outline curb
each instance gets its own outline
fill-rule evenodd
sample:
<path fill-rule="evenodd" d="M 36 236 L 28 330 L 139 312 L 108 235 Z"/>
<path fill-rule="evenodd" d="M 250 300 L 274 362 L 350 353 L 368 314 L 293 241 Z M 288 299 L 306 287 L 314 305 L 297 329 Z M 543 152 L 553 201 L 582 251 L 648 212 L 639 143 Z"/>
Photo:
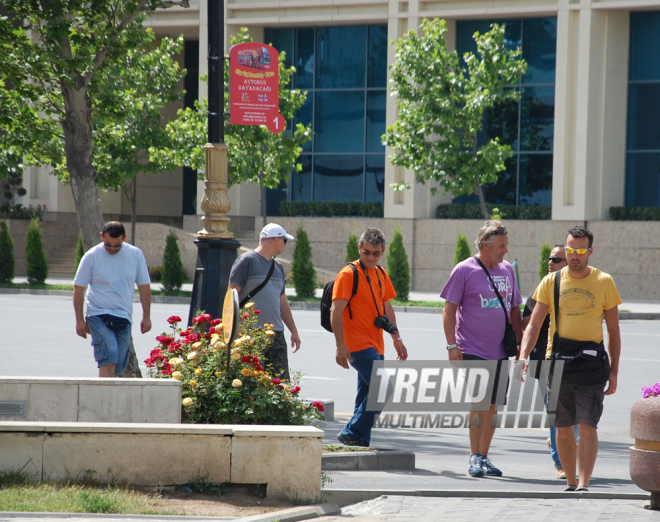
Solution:
<path fill-rule="evenodd" d="M 600 500 L 643 500 L 650 501 L 650 494 L 626 493 L 612 493 L 590 492 L 584 493 L 549 491 L 480 491 L 458 490 L 400 490 L 354 489 L 335 489 L 325 488 L 322 492 L 322 498 L 343 507 L 365 501 L 374 499 L 381 496 L 404 496 L 458 498 L 506 498 L 511 499 L 515 498 L 526 499 L 559 499 L 574 498 Z"/>
<path fill-rule="evenodd" d="M 407 470 L 411 471 L 415 469 L 415 454 L 411 451 L 385 450 L 378 450 L 374 451 L 326 453 L 322 455 L 322 471 L 349 471 L 354 470 L 371 471 L 394 470 Z"/>
<path fill-rule="evenodd" d="M 341 515 L 341 508 L 336 503 L 324 503 L 315 505 L 288 509 L 266 514 L 250 516 L 236 519 L 241 522 L 293 522 L 312 519 L 326 516 Z"/>

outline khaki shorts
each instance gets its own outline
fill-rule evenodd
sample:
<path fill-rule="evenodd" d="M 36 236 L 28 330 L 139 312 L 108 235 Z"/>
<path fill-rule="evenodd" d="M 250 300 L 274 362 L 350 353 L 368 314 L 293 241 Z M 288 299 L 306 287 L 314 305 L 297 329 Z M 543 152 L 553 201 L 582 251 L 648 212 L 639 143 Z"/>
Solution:
<path fill-rule="evenodd" d="M 562 382 L 560 386 L 556 412 L 555 427 L 565 427 L 572 426 L 576 424 L 585 424 L 597 428 L 603 410 L 604 392 L 605 384 L 593 385 L 584 385 L 566 384 Z"/>

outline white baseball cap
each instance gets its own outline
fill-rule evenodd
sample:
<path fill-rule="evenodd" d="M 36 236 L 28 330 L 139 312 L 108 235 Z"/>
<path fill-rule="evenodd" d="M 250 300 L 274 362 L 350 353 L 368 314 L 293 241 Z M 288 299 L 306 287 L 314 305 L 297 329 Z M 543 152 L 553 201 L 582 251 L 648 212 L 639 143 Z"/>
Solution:
<path fill-rule="evenodd" d="M 277 224 L 273 223 L 269 223 L 261 230 L 260 234 L 260 238 L 271 238 L 282 237 L 290 240 L 296 239 L 291 235 L 286 232 L 283 227 Z"/>

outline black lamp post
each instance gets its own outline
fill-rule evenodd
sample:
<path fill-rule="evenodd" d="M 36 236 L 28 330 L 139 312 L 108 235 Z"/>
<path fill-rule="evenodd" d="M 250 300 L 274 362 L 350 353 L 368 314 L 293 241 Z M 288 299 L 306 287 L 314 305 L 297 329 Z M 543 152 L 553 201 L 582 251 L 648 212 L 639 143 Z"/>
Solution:
<path fill-rule="evenodd" d="M 201 203 L 201 207 L 205 214 L 202 218 L 206 227 L 198 233 L 195 243 L 199 247 L 188 322 L 189 326 L 197 311 L 202 310 L 216 318 L 221 316 L 222 305 L 227 288 L 230 271 L 236 256 L 236 251 L 240 245 L 226 227 L 230 219 L 225 215 L 232 207 L 227 192 L 227 149 L 224 140 L 224 0 L 208 0 L 208 143 L 204 146 L 206 156 L 205 171 L 205 190 Z"/>

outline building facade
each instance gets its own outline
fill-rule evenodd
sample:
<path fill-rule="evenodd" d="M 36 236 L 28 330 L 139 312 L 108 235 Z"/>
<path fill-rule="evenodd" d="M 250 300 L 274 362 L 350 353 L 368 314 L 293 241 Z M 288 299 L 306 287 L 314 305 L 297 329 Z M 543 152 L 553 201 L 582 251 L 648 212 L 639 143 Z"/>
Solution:
<path fill-rule="evenodd" d="M 463 52 L 474 49 L 473 32 L 487 30 L 491 22 L 505 23 L 508 45 L 521 48 L 530 68 L 518 86 L 521 101 L 488 114 L 486 132 L 513 146 L 514 154 L 497 184 L 485 188 L 487 202 L 526 205 L 552 205 L 552 220 L 575 221 L 606 220 L 611 206 L 660 206 L 660 0 L 225 0 L 226 37 L 247 26 L 254 40 L 274 44 L 297 69 L 293 87 L 308 90 L 308 100 L 295 120 L 313 125 L 314 137 L 305 147 L 301 159 L 303 170 L 291 176 L 289 183 L 268 193 L 269 213 L 276 215 L 279 201 L 383 201 L 386 217 L 401 219 L 431 218 L 438 204 L 452 201 L 451 195 L 431 195 L 428 185 L 415 184 L 413 173 L 390 164 L 380 137 L 396 119 L 395 99 L 388 92 L 389 66 L 395 61 L 393 41 L 418 28 L 423 18 L 445 18 L 448 48 Z M 184 34 L 186 48 L 182 61 L 189 71 L 187 105 L 207 88 L 197 78 L 207 70 L 207 0 L 191 1 L 188 9 L 175 8 L 156 12 L 147 22 L 159 36 Z M 195 181 L 195 172 L 181 170 L 156 176 L 140 176 L 138 183 L 138 214 L 161 219 L 197 218 L 203 184 Z M 25 173 L 26 204 L 47 204 L 50 211 L 74 212 L 70 188 L 62 186 L 42 168 L 34 168 Z M 245 185 L 231 188 L 232 216 L 255 216 L 259 214 L 259 192 L 256 186 Z M 129 214 L 128 205 L 120 194 L 107 194 L 102 202 L 107 214 Z M 396 193 L 388 188 L 391 183 L 404 181 L 411 185 L 412 189 Z M 172 118 L 178 107 L 167 109 Z"/>

